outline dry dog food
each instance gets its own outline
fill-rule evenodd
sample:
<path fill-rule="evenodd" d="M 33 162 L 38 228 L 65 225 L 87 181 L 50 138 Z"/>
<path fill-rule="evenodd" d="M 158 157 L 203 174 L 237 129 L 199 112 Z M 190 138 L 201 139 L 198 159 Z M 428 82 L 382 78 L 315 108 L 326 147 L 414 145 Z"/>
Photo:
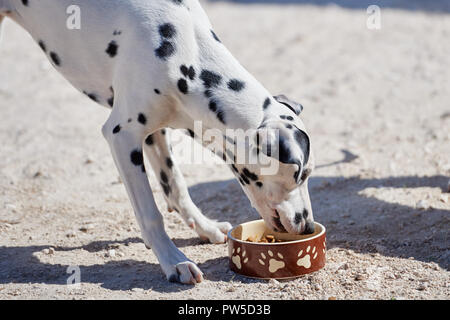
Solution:
<path fill-rule="evenodd" d="M 265 243 L 269 243 L 284 242 L 283 240 L 277 239 L 272 235 L 268 234 L 258 240 L 256 236 L 252 236 L 248 237 L 246 241 L 250 242 Z"/>

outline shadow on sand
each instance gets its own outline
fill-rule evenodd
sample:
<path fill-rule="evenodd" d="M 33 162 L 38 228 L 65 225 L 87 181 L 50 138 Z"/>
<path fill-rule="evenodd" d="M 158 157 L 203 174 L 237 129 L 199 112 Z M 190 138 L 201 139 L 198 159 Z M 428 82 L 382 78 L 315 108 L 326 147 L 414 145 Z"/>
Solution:
<path fill-rule="evenodd" d="M 412 207 L 365 196 L 361 191 L 371 188 L 392 188 L 411 189 L 424 187 L 445 188 L 449 179 L 445 176 L 438 175 L 427 177 L 409 176 L 374 179 L 312 176 L 309 185 L 314 211 L 315 219 L 327 227 L 328 249 L 339 247 L 363 253 L 372 253 L 377 252 L 385 256 L 407 258 L 412 257 L 416 260 L 427 262 L 436 262 L 442 267 L 448 269 L 450 265 L 448 232 L 449 228 L 449 210 L 431 208 L 419 211 Z M 151 289 L 160 292 L 172 292 L 190 289 L 191 287 L 161 281 L 164 277 L 158 265 L 144 261 L 124 260 L 91 265 L 80 266 L 83 283 L 96 283 L 109 290 L 129 290 L 133 288 Z M 66 271 L 68 266 L 47 264 L 41 261 L 33 254 L 49 247 L 47 246 L 27 246 L 23 247 L 5 246 L 0 247 L 0 284 L 15 283 L 29 283 L 66 284 L 68 275 Z M 192 196 L 204 213 L 211 218 L 230 221 L 233 225 L 256 218 L 243 192 L 235 181 L 229 180 L 198 184 L 190 188 Z M 232 210 L 239 211 L 239 215 L 225 217 L 211 207 L 210 201 L 198 201 L 206 193 L 212 190 L 219 194 L 229 193 L 239 200 Z M 226 256 L 212 259 L 199 264 L 208 280 L 217 281 L 228 281 L 235 277 L 228 269 L 228 262 Z M 69 251 L 81 249 L 94 253 L 114 243 L 136 243 L 143 242 L 138 238 L 130 238 L 122 240 L 96 241 L 79 247 L 56 247 L 55 251 Z M 203 244 L 198 238 L 173 240 L 178 247 L 189 247 L 194 246 L 200 251 Z M 228 197 L 218 199 L 214 206 L 220 207 L 229 205 L 230 201 Z M 237 276 L 235 280 L 248 283 L 258 281 Z M 346 153 L 345 159 L 351 161 L 354 157 Z M 243 208 L 242 203 L 246 203 L 247 208 Z M 337 208 L 336 199 L 340 200 Z"/>

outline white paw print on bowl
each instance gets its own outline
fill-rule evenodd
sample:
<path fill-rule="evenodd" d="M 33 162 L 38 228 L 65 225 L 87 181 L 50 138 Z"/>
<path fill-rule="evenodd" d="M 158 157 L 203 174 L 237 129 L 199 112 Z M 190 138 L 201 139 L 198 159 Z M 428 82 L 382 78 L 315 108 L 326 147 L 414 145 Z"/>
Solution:
<path fill-rule="evenodd" d="M 232 253 L 232 257 L 231 259 L 232 261 L 240 271 L 241 267 L 242 269 L 242 263 L 244 264 L 248 262 L 248 257 L 246 257 L 246 252 L 244 249 L 241 255 L 240 253 L 242 248 L 238 247 L 237 250 L 234 248 L 233 247 Z M 234 255 L 235 253 L 236 251 L 236 255 Z M 242 259 L 241 257 L 242 255 Z"/>
<path fill-rule="evenodd" d="M 282 260 L 278 260 L 274 258 L 274 253 L 270 250 L 269 249 L 267 253 L 269 257 L 268 257 L 263 253 L 261 253 L 261 258 L 263 259 L 258 259 L 259 263 L 262 265 L 266 266 L 267 258 L 270 258 L 268 262 L 268 268 L 271 273 L 274 273 L 280 269 L 284 268 L 285 264 Z M 277 253 L 277 257 L 280 259 L 284 259 L 283 255 L 281 253 Z"/>
<path fill-rule="evenodd" d="M 308 246 L 306 250 L 305 251 L 305 255 L 301 258 L 298 259 L 297 264 L 298 266 L 302 266 L 307 269 L 309 269 L 311 266 L 311 255 L 313 260 L 317 258 L 318 252 L 316 251 L 316 247 L 314 246 L 312 250 L 311 250 L 311 246 Z M 300 250 L 299 254 L 298 252 L 298 257 L 299 257 L 303 254 L 303 250 Z"/>

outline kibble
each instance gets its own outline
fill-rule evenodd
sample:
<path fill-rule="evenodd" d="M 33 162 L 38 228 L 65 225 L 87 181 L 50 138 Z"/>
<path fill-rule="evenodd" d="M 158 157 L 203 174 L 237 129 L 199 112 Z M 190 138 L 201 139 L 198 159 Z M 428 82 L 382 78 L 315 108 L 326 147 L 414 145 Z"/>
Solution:
<path fill-rule="evenodd" d="M 251 242 L 264 243 L 268 243 L 285 242 L 285 241 L 278 239 L 276 239 L 274 235 L 267 234 L 260 239 L 258 240 L 256 236 L 252 236 L 248 237 L 246 241 Z"/>

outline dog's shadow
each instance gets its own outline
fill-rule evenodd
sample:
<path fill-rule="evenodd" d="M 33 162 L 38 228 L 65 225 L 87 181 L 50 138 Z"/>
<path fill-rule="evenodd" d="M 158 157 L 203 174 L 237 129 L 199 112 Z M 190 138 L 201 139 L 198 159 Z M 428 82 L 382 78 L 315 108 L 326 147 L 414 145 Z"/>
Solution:
<path fill-rule="evenodd" d="M 329 249 L 339 247 L 363 253 L 372 253 L 377 252 L 385 256 L 407 258 L 412 257 L 416 260 L 435 263 L 448 270 L 450 263 L 448 231 L 450 210 L 435 208 L 418 210 L 412 205 L 399 204 L 394 200 L 386 201 L 380 200 L 376 193 L 385 190 L 394 196 L 396 188 L 404 193 L 421 187 L 446 188 L 449 178 L 441 175 L 424 177 L 412 176 L 381 178 L 377 179 L 356 177 L 352 178 L 316 176 L 311 177 L 309 187 L 313 205 L 315 219 L 327 227 L 327 245 Z M 129 259 L 109 261 L 104 264 L 80 265 L 81 279 L 82 283 L 94 283 L 111 290 L 130 290 L 134 288 L 150 289 L 160 292 L 179 292 L 193 287 L 166 282 L 159 264 Z M 68 278 L 67 265 L 44 263 L 34 254 L 50 246 L 0 246 L 0 284 L 15 283 L 27 283 L 66 284 Z M 240 187 L 239 183 L 233 180 L 227 180 L 197 184 L 191 187 L 190 192 L 193 198 L 205 215 L 218 220 L 228 220 L 234 225 L 250 220 L 258 218 Z M 259 281 L 238 276 L 229 271 L 227 257 L 223 256 L 210 259 L 198 264 L 205 274 L 205 278 L 211 281 L 240 281 L 246 283 Z M 95 241 L 85 245 L 70 247 L 55 247 L 55 251 L 70 251 L 82 249 L 95 254 L 111 244 L 122 243 L 138 243 L 143 241 L 138 238 L 129 238 L 124 240 Z M 173 241 L 177 247 L 195 247 L 200 251 L 203 244 L 198 238 L 184 239 L 177 239 Z"/>
<path fill-rule="evenodd" d="M 100 264 L 68 266 L 70 265 L 44 263 L 35 254 L 49 248 L 48 244 L 38 246 L 0 246 L 0 284 L 9 284 L 13 283 L 59 285 L 73 284 L 75 272 L 73 267 L 79 268 L 80 281 L 84 284 L 97 284 L 106 289 L 122 291 L 139 289 L 168 293 L 191 289 L 192 286 L 168 282 L 162 272 L 159 264 L 152 263 L 130 259 L 122 260 L 113 260 Z M 95 241 L 86 245 L 70 247 L 54 246 L 55 253 L 64 251 L 68 252 L 83 249 L 91 253 L 102 251 L 110 245 L 117 244 L 142 243 L 140 238 L 128 238 L 128 239 L 109 241 Z M 226 271 L 227 257 L 219 257 L 198 265 L 202 270 L 206 270 L 205 277 L 209 280 L 225 281 L 231 278 L 230 273 L 224 277 L 218 277 L 216 270 L 212 271 L 211 266 L 218 266 Z M 173 239 L 175 244 L 179 247 L 185 246 L 200 246 L 204 243 L 195 238 L 189 239 Z M 71 286 L 66 288 L 71 291 Z"/>

